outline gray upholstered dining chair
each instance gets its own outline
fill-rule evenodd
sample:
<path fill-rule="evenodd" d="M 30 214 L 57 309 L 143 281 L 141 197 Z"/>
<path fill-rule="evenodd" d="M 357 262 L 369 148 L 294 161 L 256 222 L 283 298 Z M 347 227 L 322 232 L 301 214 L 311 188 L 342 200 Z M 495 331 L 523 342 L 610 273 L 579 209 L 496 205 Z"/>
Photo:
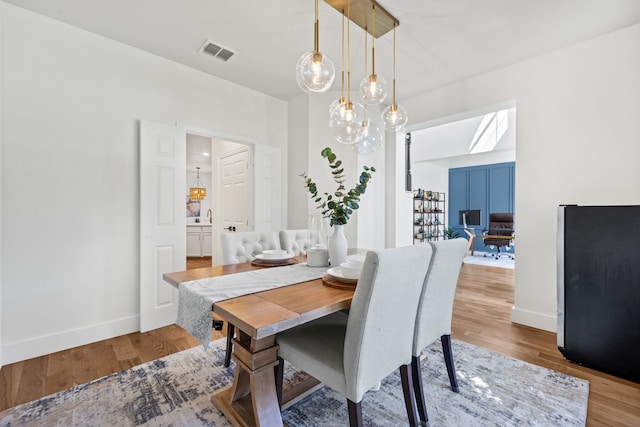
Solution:
<path fill-rule="evenodd" d="M 423 245 L 368 252 L 353 298 L 349 314 L 337 313 L 277 334 L 279 364 L 276 378 L 279 395 L 282 389 L 283 358 L 345 396 L 347 400 L 350 426 L 362 426 L 362 414 L 361 403 L 365 393 L 399 367 L 410 426 L 418 424 L 410 372 L 411 353 L 415 320 L 419 300 L 432 253 L 430 245 Z"/>
<path fill-rule="evenodd" d="M 279 231 L 280 248 L 288 252 L 295 255 L 306 255 L 308 249 L 314 245 L 323 243 L 318 230 L 300 229 L 291 229 L 289 230 L 283 230 Z"/>
<path fill-rule="evenodd" d="M 254 261 L 256 255 L 260 254 L 265 250 L 280 249 L 280 243 L 276 232 L 233 232 L 221 234 L 222 260 L 222 265 L 236 264 L 244 262 Z M 230 365 L 233 338 L 235 331 L 235 326 L 227 321 L 227 328 L 226 349 L 224 365 L 226 368 Z"/>
<path fill-rule="evenodd" d="M 421 373 L 420 356 L 423 349 L 440 337 L 451 389 L 455 392 L 459 391 L 452 354 L 451 339 L 451 322 L 454 298 L 459 275 L 468 245 L 467 239 L 462 238 L 432 242 L 428 243 L 433 249 L 431 263 L 420 299 L 415 324 L 411 367 L 412 373 L 412 380 L 420 421 L 424 423 L 428 420 Z"/>

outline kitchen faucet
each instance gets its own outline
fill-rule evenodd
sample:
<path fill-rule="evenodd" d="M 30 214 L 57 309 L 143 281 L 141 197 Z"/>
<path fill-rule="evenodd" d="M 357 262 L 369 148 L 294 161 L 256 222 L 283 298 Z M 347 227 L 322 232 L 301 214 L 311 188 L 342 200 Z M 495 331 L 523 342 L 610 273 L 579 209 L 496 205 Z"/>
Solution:
<path fill-rule="evenodd" d="M 210 209 L 208 209 L 207 214 L 207 218 L 209 218 L 209 221 L 211 225 L 212 223 L 213 217 L 212 210 Z"/>

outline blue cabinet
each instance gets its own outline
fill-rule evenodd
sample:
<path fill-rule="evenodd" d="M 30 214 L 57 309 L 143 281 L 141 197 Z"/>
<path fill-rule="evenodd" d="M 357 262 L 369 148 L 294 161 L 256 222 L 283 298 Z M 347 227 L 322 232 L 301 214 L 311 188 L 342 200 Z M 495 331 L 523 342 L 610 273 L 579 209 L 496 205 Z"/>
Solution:
<path fill-rule="evenodd" d="M 488 227 L 489 213 L 514 213 L 514 192 L 515 162 L 502 163 L 449 169 L 449 209 L 448 224 L 462 236 L 466 237 L 463 225 L 459 215 L 459 211 L 466 210 L 480 210 L 480 225 L 469 226 L 475 228 L 477 234 L 481 234 L 482 230 Z M 477 239 L 475 245 L 477 250 L 483 250 L 484 246 L 481 239 Z"/>

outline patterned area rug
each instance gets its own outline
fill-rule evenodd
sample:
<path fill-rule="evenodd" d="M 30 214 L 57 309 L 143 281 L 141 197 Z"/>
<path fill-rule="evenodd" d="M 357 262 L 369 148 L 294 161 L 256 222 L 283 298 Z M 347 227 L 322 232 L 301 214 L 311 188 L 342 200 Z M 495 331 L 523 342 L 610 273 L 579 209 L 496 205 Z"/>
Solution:
<path fill-rule="evenodd" d="M 230 426 L 224 416 L 212 406 L 209 395 L 233 382 L 233 368 L 223 368 L 224 340 L 214 341 L 205 354 L 200 346 L 136 367 L 0 412 L 0 426 Z M 453 349 L 461 393 L 451 393 L 439 342 L 425 350 L 426 360 L 422 363 L 430 426 L 580 426 L 585 425 L 589 385 L 586 381 L 497 354 L 453 339 Z M 325 387 L 283 412 L 284 423 L 291 426 L 335 426 L 348 424 L 346 400 L 329 388 Z M 380 390 L 367 392 L 362 403 L 366 426 L 398 426 L 407 424 L 399 375 L 396 371 L 383 381 Z M 286 366 L 286 378 L 296 382 L 297 372 L 290 366 Z"/>

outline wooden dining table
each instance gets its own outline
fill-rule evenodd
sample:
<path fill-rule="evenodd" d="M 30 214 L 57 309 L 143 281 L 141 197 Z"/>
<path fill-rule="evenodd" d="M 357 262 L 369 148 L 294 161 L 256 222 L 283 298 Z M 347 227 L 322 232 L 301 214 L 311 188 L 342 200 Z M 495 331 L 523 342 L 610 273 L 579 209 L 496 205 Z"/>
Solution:
<path fill-rule="evenodd" d="M 282 402 L 278 402 L 274 369 L 277 365 L 277 355 L 278 347 L 275 340 L 277 333 L 350 307 L 354 291 L 326 286 L 321 279 L 308 281 L 216 302 L 212 307 L 213 312 L 236 327 L 238 332 L 234 339 L 233 356 L 236 366 L 232 385 L 213 394 L 212 402 L 228 419 L 235 426 L 283 426 L 281 411 L 322 385 L 313 378 L 282 391 Z M 261 268 L 248 263 L 197 269 L 163 274 L 163 279 L 177 288 L 181 282 L 224 275 Z M 296 257 L 297 262 L 305 262 L 305 257 Z"/>

